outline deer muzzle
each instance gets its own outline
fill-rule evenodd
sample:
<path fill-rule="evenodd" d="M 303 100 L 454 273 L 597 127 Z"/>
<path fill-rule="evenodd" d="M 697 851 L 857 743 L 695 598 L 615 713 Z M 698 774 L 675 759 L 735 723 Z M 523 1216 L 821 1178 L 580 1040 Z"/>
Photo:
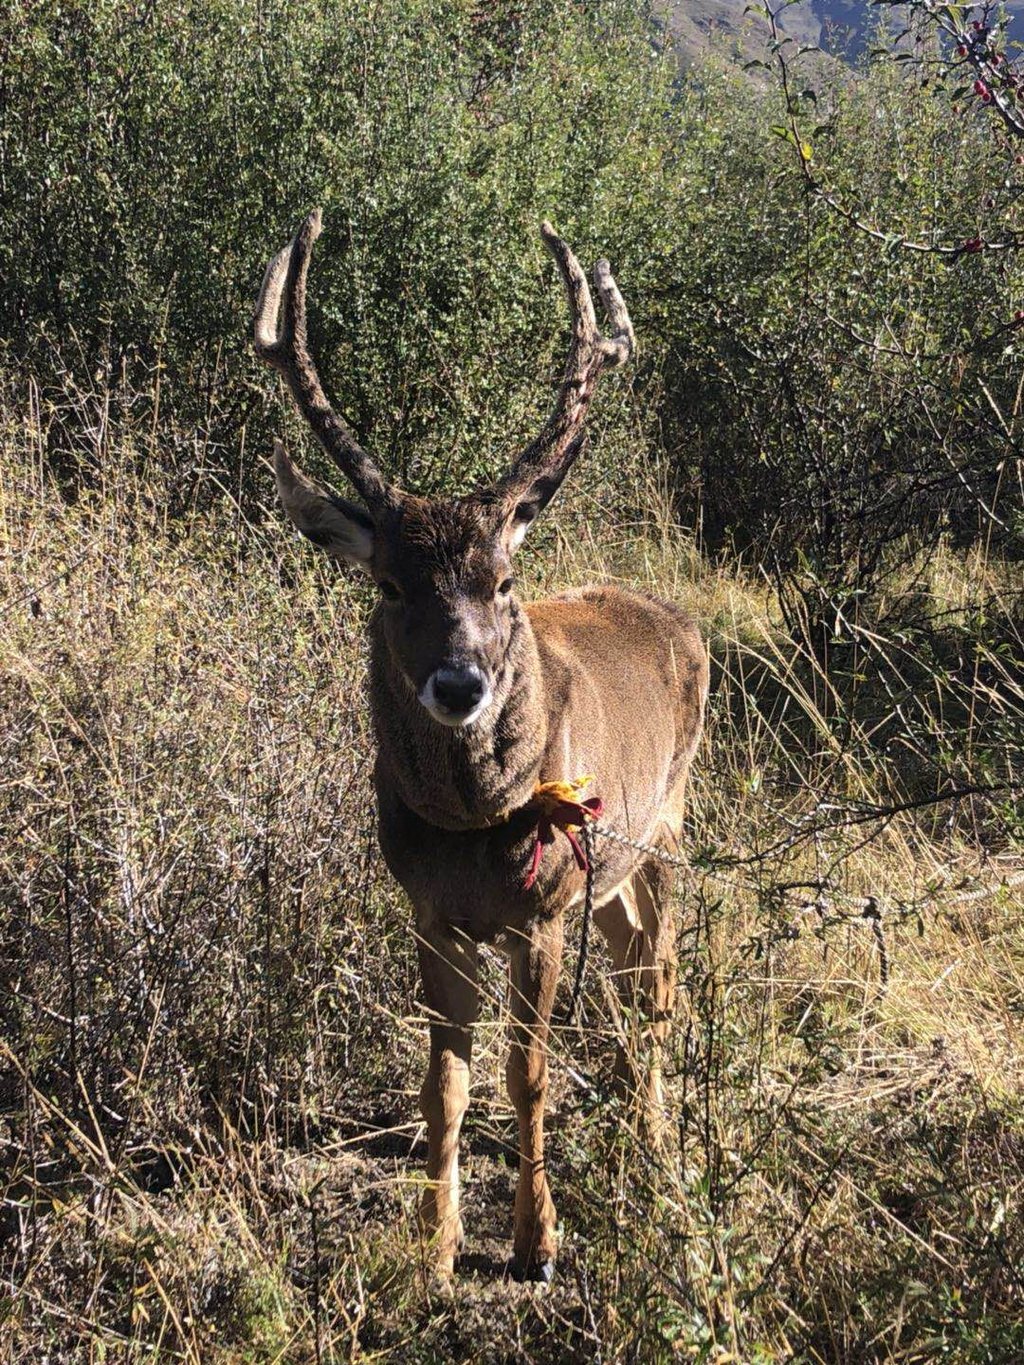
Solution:
<path fill-rule="evenodd" d="M 431 675 L 419 693 L 419 700 L 439 723 L 452 727 L 468 726 L 478 719 L 489 706 L 493 695 L 491 686 L 481 669 L 474 664 L 451 663 L 440 666 Z"/>

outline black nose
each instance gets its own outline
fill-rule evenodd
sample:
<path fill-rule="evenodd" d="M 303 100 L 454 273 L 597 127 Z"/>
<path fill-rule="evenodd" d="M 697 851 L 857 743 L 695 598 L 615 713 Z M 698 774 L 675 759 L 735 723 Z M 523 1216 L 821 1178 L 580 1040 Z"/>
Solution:
<path fill-rule="evenodd" d="M 440 667 L 434 674 L 434 696 L 438 703 L 447 710 L 456 714 L 467 713 L 481 701 L 485 691 L 485 681 L 479 669 L 474 666 Z"/>

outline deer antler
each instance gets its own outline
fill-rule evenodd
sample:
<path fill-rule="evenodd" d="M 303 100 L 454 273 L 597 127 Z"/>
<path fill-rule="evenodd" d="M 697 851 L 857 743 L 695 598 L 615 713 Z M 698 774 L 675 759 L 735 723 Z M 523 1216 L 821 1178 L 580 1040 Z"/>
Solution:
<path fill-rule="evenodd" d="M 585 443 L 583 424 L 601 370 L 615 367 L 627 362 L 635 350 L 635 338 L 628 312 L 607 260 L 601 259 L 594 268 L 594 281 L 611 325 L 612 335 L 606 338 L 600 334 L 586 277 L 576 257 L 547 220 L 541 226 L 541 237 L 558 265 L 566 287 L 572 322 L 572 337 L 564 376 L 554 408 L 539 436 L 525 449 L 493 491 L 496 499 L 506 503 L 531 495 L 531 516 L 541 509 L 554 494 Z"/>
<path fill-rule="evenodd" d="M 254 344 L 257 355 L 285 377 L 301 413 L 328 454 L 341 469 L 372 512 L 390 502 L 391 491 L 373 460 L 362 448 L 345 422 L 332 408 L 324 392 L 308 348 L 305 307 L 307 274 L 312 248 L 321 231 L 321 211 L 318 207 L 309 214 L 292 241 L 269 262 L 257 301 L 254 322 Z"/>

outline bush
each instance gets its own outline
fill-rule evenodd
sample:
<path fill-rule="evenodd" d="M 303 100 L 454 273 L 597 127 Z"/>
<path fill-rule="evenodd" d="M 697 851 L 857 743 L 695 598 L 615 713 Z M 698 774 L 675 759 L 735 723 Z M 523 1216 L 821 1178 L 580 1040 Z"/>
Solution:
<path fill-rule="evenodd" d="M 597 455 L 612 494 L 631 509 L 651 444 L 662 446 L 685 520 L 697 522 L 707 549 L 737 548 L 765 567 L 783 590 L 794 630 L 803 619 L 818 647 L 867 605 L 874 611 L 889 574 L 942 534 L 1020 553 L 1018 457 L 1005 433 L 1016 409 L 1016 310 L 1024 284 L 1015 252 L 946 255 L 901 247 L 970 239 L 996 211 L 993 186 L 1016 174 L 1009 151 L 974 114 L 954 116 L 943 85 L 922 86 L 909 66 L 875 65 L 854 80 L 817 73 L 818 90 L 787 107 L 780 94 L 711 59 L 673 93 L 669 64 L 653 51 L 643 13 L 621 0 L 567 7 L 556 3 L 324 5 L 234 3 L 156 6 L 108 0 L 95 6 L 9 4 L 0 28 L 8 116 L 0 142 L 7 206 L 0 221 L 0 318 L 12 363 L 28 366 L 56 411 L 69 386 L 154 393 L 155 458 L 174 476 L 175 508 L 211 494 L 210 472 L 244 490 L 264 489 L 268 425 L 281 423 L 280 395 L 248 349 L 249 314 L 263 264 L 314 201 L 326 204 L 326 229 L 313 272 L 313 339 L 340 406 L 397 477 L 430 492 L 492 476 L 539 422 L 564 349 L 564 312 L 535 234 L 539 218 L 552 215 L 586 260 L 610 252 L 635 316 L 642 356 L 632 391 L 607 386 Z M 95 454 L 78 427 L 49 422 L 50 457 L 72 489 L 94 472 Z M 784 134 L 793 117 L 814 143 L 810 176 Z"/>
<path fill-rule="evenodd" d="M 279 421 L 278 397 L 248 349 L 250 313 L 263 266 L 314 202 L 326 205 L 326 227 L 313 282 L 315 342 L 342 408 L 397 475 L 432 488 L 455 468 L 469 482 L 489 471 L 535 426 L 546 400 L 537 378 L 562 359 L 564 316 L 536 235 L 541 218 L 552 216 L 586 260 L 608 248 L 630 276 L 667 217 L 659 165 L 668 154 L 667 71 L 652 52 L 635 6 L 618 0 L 567 8 L 556 3 L 430 4 L 407 0 L 335 5 L 225 0 L 206 6 L 101 0 L 100 4 L 11 4 L 0 22 L 7 116 L 0 143 L 7 204 L 0 223 L 0 327 L 11 340 L 11 359 L 30 363 L 50 393 L 70 376 L 79 387 L 99 370 L 149 390 L 149 371 L 159 370 L 160 430 L 194 426 L 198 442 L 160 455 L 178 475 L 195 481 L 195 450 L 213 469 L 248 479 L 255 449 L 265 450 L 267 402 Z M 61 468 L 76 480 L 85 472 L 67 458 L 76 436 L 57 425 Z"/>
<path fill-rule="evenodd" d="M 682 121 L 700 126 L 701 138 L 683 140 L 681 155 L 690 161 L 675 204 L 679 248 L 664 264 L 662 317 L 666 335 L 665 439 L 678 482 L 710 548 L 733 547 L 766 568 L 781 589 L 793 629 L 806 625 L 817 649 L 838 637 L 850 641 L 861 616 L 875 624 L 884 589 L 910 557 L 948 535 L 956 544 L 993 544 L 1011 556 L 1021 553 L 1019 455 L 1009 431 L 1018 407 L 1020 352 L 1017 330 L 1024 275 L 1016 253 L 945 252 L 975 235 L 997 182 L 1012 171 L 1013 157 L 977 118 L 952 116 L 946 91 L 922 87 L 901 67 L 879 64 L 853 79 L 821 81 L 815 104 L 797 102 L 798 126 L 814 139 L 809 168 L 788 136 L 786 102 L 712 66 L 682 97 Z"/>

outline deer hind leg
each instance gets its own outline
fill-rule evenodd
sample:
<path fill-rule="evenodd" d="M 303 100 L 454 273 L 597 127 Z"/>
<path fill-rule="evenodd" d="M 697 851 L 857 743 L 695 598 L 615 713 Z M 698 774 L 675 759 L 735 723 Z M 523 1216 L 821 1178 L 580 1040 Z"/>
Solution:
<path fill-rule="evenodd" d="M 621 1023 L 615 1070 L 617 1085 L 626 1098 L 639 1102 L 641 1121 L 648 1137 L 658 1146 L 664 1135 L 665 1117 L 661 1054 L 671 1026 L 676 976 L 675 925 L 671 904 L 671 868 L 650 859 L 612 900 L 595 910 L 595 921 L 608 942 L 618 992 L 626 1013 Z"/>
<path fill-rule="evenodd" d="M 435 1273 L 443 1279 L 451 1275 L 464 1238 L 459 1209 L 458 1147 L 462 1122 L 468 1106 L 472 1034 L 478 1011 L 477 948 L 465 935 L 434 922 L 420 927 L 418 946 L 421 974 L 426 1002 L 434 1018 L 430 1025 L 430 1062 L 420 1095 L 421 1110 L 428 1130 L 427 1183 L 419 1210 L 420 1232 L 433 1257 Z"/>
<path fill-rule="evenodd" d="M 649 1024 L 650 1040 L 647 1058 L 647 1097 L 652 1130 L 660 1140 L 666 1116 L 662 1076 L 663 1052 L 670 1035 L 674 1010 L 677 972 L 677 926 L 672 901 L 673 873 L 671 867 L 650 858 L 634 877 L 634 887 L 644 934 L 642 973 L 643 1003 Z"/>
<path fill-rule="evenodd" d="M 518 1278 L 548 1281 L 552 1277 L 556 1248 L 556 1215 L 548 1185 L 544 1161 L 544 1113 L 548 1082 L 547 1051 L 551 1016 L 562 956 L 563 928 L 560 917 L 536 924 L 510 950 L 510 983 L 511 1005 L 510 1046 L 506 1073 L 509 1093 L 518 1117 L 520 1164 L 514 1214 L 513 1271 Z"/>

